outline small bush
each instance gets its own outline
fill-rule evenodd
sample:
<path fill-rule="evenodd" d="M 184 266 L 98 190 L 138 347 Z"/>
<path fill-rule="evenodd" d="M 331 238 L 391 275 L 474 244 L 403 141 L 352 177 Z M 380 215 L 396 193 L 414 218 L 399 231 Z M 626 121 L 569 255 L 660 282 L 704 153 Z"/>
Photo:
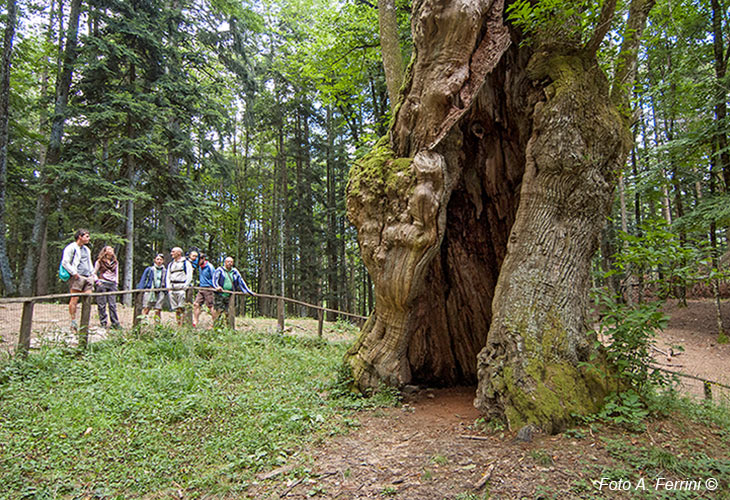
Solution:
<path fill-rule="evenodd" d="M 657 332 L 666 327 L 669 318 L 661 310 L 661 303 L 642 304 L 632 307 L 617 302 L 604 294 L 599 299 L 603 316 L 599 328 L 599 333 L 611 340 L 605 349 L 608 361 L 616 367 L 621 380 L 640 394 L 656 386 L 667 386 L 674 380 L 671 376 L 652 367 L 653 359 L 651 350 L 654 345 Z"/>

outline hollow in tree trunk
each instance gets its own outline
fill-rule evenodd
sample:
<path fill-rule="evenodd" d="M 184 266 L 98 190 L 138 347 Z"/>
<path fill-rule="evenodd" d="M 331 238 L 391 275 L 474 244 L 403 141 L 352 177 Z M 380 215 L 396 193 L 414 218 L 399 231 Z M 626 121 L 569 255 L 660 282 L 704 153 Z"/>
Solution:
<path fill-rule="evenodd" d="M 424 384 L 437 385 L 478 384 L 475 405 L 486 414 L 505 418 L 513 429 L 531 423 L 551 433 L 563 429 L 573 415 L 596 411 L 608 390 L 605 371 L 585 368 L 586 363 L 600 363 L 585 321 L 590 263 L 610 206 L 617 173 L 631 144 L 628 123 L 609 98 L 608 81 L 596 63 L 595 52 L 567 43 L 522 44 L 519 32 L 504 22 L 504 2 L 471 0 L 447 1 L 426 0 L 414 3 L 413 32 L 415 58 L 406 77 L 405 94 L 388 136 L 351 169 L 347 201 L 348 215 L 356 227 L 363 259 L 374 282 L 376 308 L 346 357 L 360 390 L 387 385 Z"/>

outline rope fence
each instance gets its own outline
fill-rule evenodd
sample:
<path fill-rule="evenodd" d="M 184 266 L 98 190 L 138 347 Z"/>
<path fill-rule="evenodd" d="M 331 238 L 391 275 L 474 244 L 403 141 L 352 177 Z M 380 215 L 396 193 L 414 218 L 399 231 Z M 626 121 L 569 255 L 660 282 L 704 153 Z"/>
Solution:
<path fill-rule="evenodd" d="M 709 401 L 713 400 L 713 387 L 718 388 L 719 392 L 723 392 L 722 399 L 726 402 L 730 402 L 730 385 L 710 380 L 697 376 L 673 370 L 662 368 L 655 365 L 650 365 L 651 368 L 659 371 L 677 376 L 681 378 L 702 382 L 702 390 L 704 397 L 704 399 Z"/>
<path fill-rule="evenodd" d="M 143 313 L 143 300 L 146 293 L 165 293 L 173 290 L 166 288 L 155 288 L 96 293 L 67 293 L 29 297 L 7 298 L 0 299 L 0 326 L 6 334 L 11 331 L 18 332 L 16 353 L 25 357 L 33 345 L 34 340 L 36 345 L 45 340 L 65 342 L 71 344 L 78 343 L 79 349 L 85 349 L 89 341 L 104 337 L 106 328 L 93 326 L 101 323 L 97 308 L 93 307 L 93 301 L 103 297 L 132 295 L 132 307 L 116 302 L 116 309 L 120 327 L 133 329 L 148 319 Z M 278 301 L 278 315 L 277 322 L 279 331 L 285 331 L 285 301 L 311 308 L 317 311 L 318 326 L 317 333 L 320 338 L 323 334 L 324 313 L 329 312 L 353 319 L 360 325 L 367 317 L 281 296 L 265 294 L 246 294 L 241 292 L 227 291 L 232 296 L 225 314 L 228 328 L 235 329 L 236 313 L 239 300 L 245 308 L 245 300 L 247 296 Z M 196 290 L 213 290 L 199 287 L 188 287 L 174 291 L 184 290 L 186 295 L 184 306 L 183 324 L 191 325 L 193 321 L 193 302 Z M 78 323 L 76 327 L 72 326 L 68 306 L 68 300 L 73 297 L 78 297 Z M 175 324 L 175 312 L 163 310 L 160 315 L 160 322 Z"/>

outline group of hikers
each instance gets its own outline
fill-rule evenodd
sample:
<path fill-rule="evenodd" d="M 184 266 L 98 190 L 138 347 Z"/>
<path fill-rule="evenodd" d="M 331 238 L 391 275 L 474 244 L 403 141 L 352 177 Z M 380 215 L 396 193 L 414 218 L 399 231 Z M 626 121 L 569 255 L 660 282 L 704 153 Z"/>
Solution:
<path fill-rule="evenodd" d="M 170 309 L 175 312 L 177 324 L 182 327 L 184 319 L 186 289 L 193 285 L 194 271 L 198 270 L 199 288 L 193 304 L 193 327 L 197 327 L 203 306 L 207 306 L 212 318 L 211 328 L 222 313 L 227 314 L 230 302 L 231 292 L 237 291 L 254 295 L 235 266 L 233 257 L 226 257 L 222 266 L 215 268 L 206 254 L 191 249 L 186 256 L 180 247 L 173 247 L 171 251 L 171 259 L 166 266 L 164 254 L 156 254 L 152 265 L 145 269 L 136 288 L 149 290 L 143 296 L 143 314 L 147 315 L 154 309 L 155 321 L 159 321 L 166 296 L 169 302 Z M 59 278 L 68 282 L 70 293 L 113 292 L 118 290 L 118 263 L 113 246 L 103 246 L 94 262 L 89 248 L 90 232 L 86 229 L 80 229 L 75 232 L 74 241 L 65 247 L 59 269 Z M 116 295 L 97 296 L 98 315 L 101 327 L 106 328 L 109 320 L 112 328 L 120 328 L 116 305 Z M 73 296 L 68 303 L 72 331 L 77 331 L 76 313 L 79 296 Z"/>

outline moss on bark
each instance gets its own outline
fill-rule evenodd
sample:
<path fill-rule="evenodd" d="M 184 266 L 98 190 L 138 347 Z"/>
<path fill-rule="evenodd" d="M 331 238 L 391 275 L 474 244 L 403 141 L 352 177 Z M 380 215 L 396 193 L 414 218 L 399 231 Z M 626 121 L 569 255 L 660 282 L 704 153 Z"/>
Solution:
<path fill-rule="evenodd" d="M 503 395 L 504 414 L 511 429 L 519 429 L 527 424 L 532 424 L 546 432 L 553 433 L 562 431 L 578 416 L 591 414 L 599 410 L 605 397 L 609 392 L 609 379 L 604 360 L 600 357 L 589 366 L 567 360 L 563 356 L 567 352 L 568 332 L 560 324 L 555 315 L 551 315 L 550 327 L 543 330 L 540 339 L 523 328 L 513 333 L 517 339 L 522 339 L 523 352 L 504 368 L 491 385 Z"/>
<path fill-rule="evenodd" d="M 390 145 L 388 138 L 384 136 L 376 144 L 370 152 L 361 159 L 355 162 L 350 172 L 348 188 L 348 198 L 352 197 L 356 198 L 363 197 L 363 202 L 371 201 L 382 196 L 398 196 L 407 197 L 408 186 L 413 184 L 412 176 L 408 175 L 414 158 L 398 158 Z"/>

